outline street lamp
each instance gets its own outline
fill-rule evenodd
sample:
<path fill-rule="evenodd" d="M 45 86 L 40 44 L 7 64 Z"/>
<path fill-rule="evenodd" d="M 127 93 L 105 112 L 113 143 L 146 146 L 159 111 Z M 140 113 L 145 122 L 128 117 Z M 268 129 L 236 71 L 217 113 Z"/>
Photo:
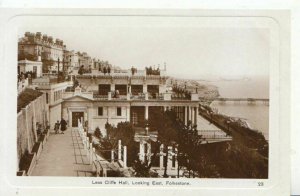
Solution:
<path fill-rule="evenodd" d="M 228 120 L 226 122 L 227 126 L 227 130 L 228 134 L 230 131 L 230 127 L 229 126 L 231 122 L 232 121 Z"/>

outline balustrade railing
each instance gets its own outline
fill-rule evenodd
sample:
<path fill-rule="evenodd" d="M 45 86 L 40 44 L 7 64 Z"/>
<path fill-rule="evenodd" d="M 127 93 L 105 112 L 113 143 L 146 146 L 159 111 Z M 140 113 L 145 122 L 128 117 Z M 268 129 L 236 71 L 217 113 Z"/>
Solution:
<path fill-rule="evenodd" d="M 89 137 L 87 136 L 87 132 L 85 132 L 82 124 L 80 120 L 78 120 L 78 131 L 83 143 L 84 147 L 84 149 L 88 158 L 89 162 L 92 167 L 92 171 L 95 172 L 97 177 L 107 177 L 107 170 L 103 163 L 104 161 L 107 162 L 107 160 L 101 160 L 100 156 L 98 155 L 97 154 L 95 148 L 94 148 L 92 143 L 89 141 Z M 121 140 L 119 140 L 118 143 L 117 156 L 117 160 L 120 166 L 124 168 L 127 168 L 127 147 L 121 145 Z M 111 161 L 112 163 L 115 159 L 114 150 L 112 150 L 112 157 Z"/>

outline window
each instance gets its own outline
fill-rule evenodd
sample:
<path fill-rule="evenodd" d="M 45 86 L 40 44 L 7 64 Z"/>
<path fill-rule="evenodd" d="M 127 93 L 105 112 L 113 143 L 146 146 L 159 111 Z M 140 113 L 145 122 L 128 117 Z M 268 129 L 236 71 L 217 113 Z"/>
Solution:
<path fill-rule="evenodd" d="M 117 107 L 117 116 L 121 116 L 122 114 L 122 112 L 121 107 Z"/>
<path fill-rule="evenodd" d="M 103 107 L 98 107 L 98 116 L 103 116 Z"/>

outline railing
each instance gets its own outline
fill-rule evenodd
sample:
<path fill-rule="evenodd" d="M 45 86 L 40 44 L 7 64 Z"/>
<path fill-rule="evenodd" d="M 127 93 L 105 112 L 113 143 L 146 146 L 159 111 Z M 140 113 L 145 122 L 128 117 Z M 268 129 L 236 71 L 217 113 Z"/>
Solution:
<path fill-rule="evenodd" d="M 82 124 L 80 120 L 78 120 L 78 128 L 79 134 L 83 142 L 85 152 L 92 167 L 92 171 L 95 172 L 97 177 L 101 176 L 102 177 L 107 177 L 107 169 L 102 162 L 107 160 L 100 160 L 101 158 L 97 154 L 95 149 L 87 136 L 87 132 L 85 132 Z M 121 145 L 121 140 L 118 141 L 117 157 L 117 161 L 121 167 L 126 168 L 127 168 L 127 147 Z M 114 150 L 111 150 L 111 162 L 113 163 L 115 159 Z"/>
<path fill-rule="evenodd" d="M 81 138 L 83 142 L 85 152 L 92 167 L 92 171 L 95 172 L 97 177 L 101 176 L 102 177 L 106 177 L 107 175 L 107 171 L 105 167 L 103 167 L 101 163 L 98 155 L 96 154 L 95 149 L 89 141 L 89 139 L 87 136 L 87 132 L 84 131 L 82 123 L 78 119 L 78 131 Z"/>
<path fill-rule="evenodd" d="M 220 130 L 198 130 L 198 135 L 201 135 L 203 139 L 231 139 L 233 138 L 224 132 Z"/>

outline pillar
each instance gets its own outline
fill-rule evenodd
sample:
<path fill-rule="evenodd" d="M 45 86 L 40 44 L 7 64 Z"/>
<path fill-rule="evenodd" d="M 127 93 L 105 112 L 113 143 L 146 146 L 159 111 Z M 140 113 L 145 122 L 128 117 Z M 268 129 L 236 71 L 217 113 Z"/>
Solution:
<path fill-rule="evenodd" d="M 111 162 L 114 162 L 114 150 L 111 150 Z"/>
<path fill-rule="evenodd" d="M 110 113 L 109 109 L 110 111 L 110 106 L 108 106 L 107 109 L 107 121 L 110 122 L 110 121 L 111 116 L 110 118 Z"/>
<path fill-rule="evenodd" d="M 160 149 L 160 168 L 164 168 L 163 159 L 164 161 L 164 154 L 163 150 L 164 146 L 165 145 L 161 144 Z"/>
<path fill-rule="evenodd" d="M 139 158 L 141 162 L 144 162 L 144 145 L 143 141 L 140 141 L 140 145 Z"/>
<path fill-rule="evenodd" d="M 92 143 L 90 143 L 89 148 L 89 156 L 90 164 L 94 163 L 93 162 L 93 150 Z"/>
<path fill-rule="evenodd" d="M 192 120 L 193 122 L 192 115 L 192 108 L 193 107 L 189 106 L 189 119 L 192 123 L 193 125 L 193 123 Z"/>
<path fill-rule="evenodd" d="M 187 106 L 184 107 L 185 111 L 185 123 L 184 121 L 185 125 L 187 125 L 188 120 L 188 116 L 187 112 L 188 114 Z"/>
<path fill-rule="evenodd" d="M 131 85 L 129 85 L 128 88 L 128 93 L 126 94 L 131 94 Z"/>
<path fill-rule="evenodd" d="M 143 84 L 143 93 L 147 93 L 147 85 L 145 84 Z"/>
<path fill-rule="evenodd" d="M 68 118 L 69 122 L 68 125 L 71 126 L 72 126 L 72 113 L 69 109 L 68 115 L 69 113 Z"/>
<path fill-rule="evenodd" d="M 170 168 L 168 169 L 172 168 L 172 158 L 173 154 L 172 150 L 172 146 L 168 146 L 167 150 L 168 150 L 167 164 L 167 168 Z"/>
<path fill-rule="evenodd" d="M 129 123 L 130 121 L 130 106 L 126 107 L 126 119 Z"/>
<path fill-rule="evenodd" d="M 148 114 L 149 111 L 148 110 L 149 106 L 145 106 L 145 120 L 148 120 L 149 112 Z"/>
<path fill-rule="evenodd" d="M 197 121 L 198 113 L 198 107 L 195 107 L 195 113 L 194 124 L 197 125 Z"/>
<path fill-rule="evenodd" d="M 110 88 L 111 92 L 115 91 L 115 84 L 111 84 L 111 86 L 110 87 L 112 88 Z"/>
<path fill-rule="evenodd" d="M 121 140 L 118 140 L 118 160 L 121 160 Z"/>
<path fill-rule="evenodd" d="M 123 167 L 126 168 L 127 168 L 127 148 L 128 147 L 124 146 L 123 151 L 123 163 L 124 163 Z"/>
<path fill-rule="evenodd" d="M 108 100 L 111 100 L 112 96 L 112 93 L 110 92 L 108 92 Z"/>
<path fill-rule="evenodd" d="M 94 156 L 92 156 L 93 158 L 92 157 L 92 171 L 95 172 L 96 170 L 96 166 L 95 168 L 96 161 L 94 165 L 93 161 L 94 163 L 95 159 L 94 161 Z M 95 148 L 92 148 L 92 155 L 96 154 L 95 153 Z M 96 158 L 96 157 L 95 156 L 95 158 Z"/>
<path fill-rule="evenodd" d="M 147 143 L 147 147 L 148 145 L 147 150 L 147 157 L 150 164 L 151 160 L 151 143 L 149 143 L 151 142 Z"/>

